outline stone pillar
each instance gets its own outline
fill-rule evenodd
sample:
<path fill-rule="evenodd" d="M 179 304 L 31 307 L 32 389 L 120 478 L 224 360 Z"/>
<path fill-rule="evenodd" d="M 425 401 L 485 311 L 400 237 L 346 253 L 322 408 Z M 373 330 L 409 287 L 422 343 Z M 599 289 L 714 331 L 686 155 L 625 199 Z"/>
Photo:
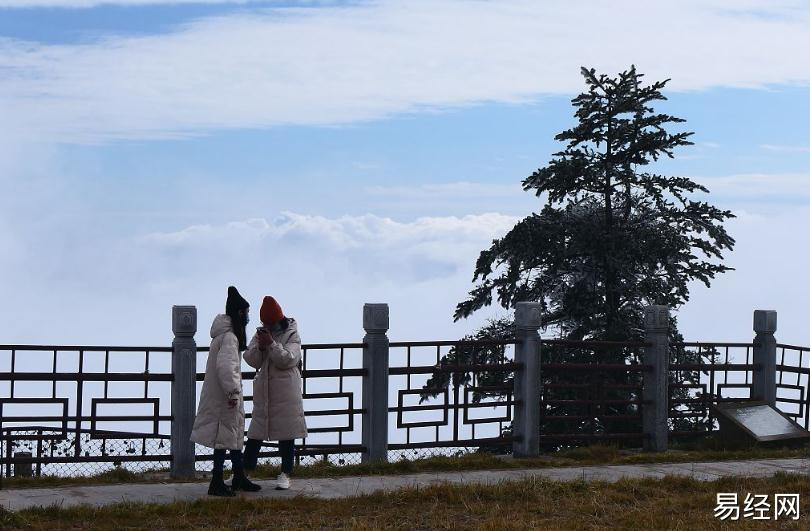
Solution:
<path fill-rule="evenodd" d="M 363 308 L 363 326 L 366 332 L 363 341 L 366 345 L 363 350 L 363 367 L 367 372 L 363 379 L 363 387 L 362 402 L 364 411 L 362 426 L 362 445 L 366 448 L 361 457 L 361 462 L 387 461 L 388 443 L 388 403 L 389 361 L 389 340 L 387 336 L 389 325 L 389 306 L 384 303 L 366 303 Z"/>
<path fill-rule="evenodd" d="M 776 403 L 776 340 L 774 336 L 777 326 L 777 312 L 770 310 L 755 310 L 753 327 L 755 332 L 752 363 L 759 364 L 760 368 L 753 371 L 751 398 L 755 400 L 763 401 L 774 407 Z"/>
<path fill-rule="evenodd" d="M 514 387 L 514 397 L 517 402 L 514 409 L 514 419 L 512 425 L 513 434 L 517 439 L 513 444 L 513 457 L 531 457 L 539 455 L 540 445 L 540 394 L 541 372 L 540 362 L 541 344 L 539 332 L 541 325 L 541 304 L 534 302 L 517 302 L 515 316 L 516 337 L 518 341 L 515 347 L 515 362 L 523 365 L 515 372 Z"/>
<path fill-rule="evenodd" d="M 197 312 L 195 306 L 172 306 L 172 327 L 174 335 L 172 358 L 171 415 L 173 419 L 171 423 L 171 447 L 172 461 L 170 474 L 172 478 L 193 478 L 195 474 L 195 445 L 190 439 L 196 412 L 196 344 L 194 337 L 197 327 Z"/>
<path fill-rule="evenodd" d="M 668 421 L 669 399 L 668 381 L 669 377 L 669 307 L 662 305 L 654 305 L 645 308 L 645 342 L 652 345 L 644 348 L 644 364 L 651 366 L 651 369 L 643 372 L 643 399 L 642 412 L 643 432 L 648 435 L 644 442 L 644 449 L 650 451 L 666 451 L 668 447 Z"/>

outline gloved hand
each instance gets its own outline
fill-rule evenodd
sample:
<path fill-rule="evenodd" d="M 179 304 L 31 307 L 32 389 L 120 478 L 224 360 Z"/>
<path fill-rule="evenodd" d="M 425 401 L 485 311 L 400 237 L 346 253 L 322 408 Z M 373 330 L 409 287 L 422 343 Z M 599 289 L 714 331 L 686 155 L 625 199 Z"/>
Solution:
<path fill-rule="evenodd" d="M 274 342 L 274 340 L 270 332 L 265 329 L 260 329 L 257 333 L 258 342 L 260 350 L 264 350 Z"/>

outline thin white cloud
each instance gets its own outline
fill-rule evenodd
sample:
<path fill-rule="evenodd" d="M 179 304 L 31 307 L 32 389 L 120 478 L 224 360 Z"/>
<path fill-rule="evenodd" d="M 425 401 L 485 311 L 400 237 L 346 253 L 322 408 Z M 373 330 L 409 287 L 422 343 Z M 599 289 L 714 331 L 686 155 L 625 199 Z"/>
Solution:
<path fill-rule="evenodd" d="M 706 186 L 712 195 L 722 196 L 727 198 L 754 199 L 760 201 L 766 200 L 785 199 L 810 198 L 810 173 L 797 173 L 771 174 L 753 173 L 716 177 L 694 177 L 695 181 Z M 705 199 L 707 195 L 699 194 Z"/>
<path fill-rule="evenodd" d="M 377 170 L 381 169 L 381 165 L 374 163 L 362 161 L 356 161 L 352 163 L 353 168 L 358 170 L 365 171 Z"/>
<path fill-rule="evenodd" d="M 383 198 L 398 202 L 409 201 L 413 204 L 427 202 L 438 207 L 459 202 L 469 206 L 471 200 L 483 200 L 492 204 L 502 211 L 510 204 L 519 201 L 522 208 L 539 208 L 540 203 L 545 202 L 545 194 L 538 200 L 530 193 L 523 190 L 520 184 L 508 185 L 462 182 L 426 184 L 411 186 L 367 186 L 365 191 L 369 196 Z M 726 202 L 757 200 L 761 202 L 778 202 L 784 199 L 810 198 L 810 173 L 788 173 L 778 174 L 753 173 L 721 176 L 693 176 L 692 179 L 708 188 L 710 195 L 698 191 L 693 198 L 712 202 L 720 196 Z"/>
<path fill-rule="evenodd" d="M 444 199 L 461 198 L 465 199 L 474 198 L 521 197 L 525 193 L 519 183 L 512 185 L 504 185 L 459 181 L 461 182 L 447 183 L 425 184 L 414 186 L 385 186 L 379 185 L 366 187 L 365 192 L 370 195 L 375 196 L 415 199 Z"/>
<path fill-rule="evenodd" d="M 23 8 L 27 9 L 36 8 L 88 8 L 102 6 L 136 6 L 159 5 L 204 4 L 246 4 L 262 2 L 267 3 L 274 0 L 0 0 L 0 8 Z M 300 0 L 300 3 L 307 3 L 307 0 Z"/>
<path fill-rule="evenodd" d="M 315 253 L 326 252 L 350 255 L 358 250 L 375 253 L 376 259 L 400 263 L 406 260 L 426 260 L 437 263 L 444 262 L 455 267 L 463 262 L 460 251 L 481 247 L 513 226 L 520 218 L 494 213 L 456 217 L 422 217 L 410 222 L 399 222 L 388 218 L 370 215 L 333 218 L 285 212 L 271 221 L 261 218 L 219 225 L 197 225 L 176 232 L 148 234 L 140 239 L 141 244 L 152 248 L 190 251 L 224 246 L 231 251 L 242 253 L 252 248 L 260 253 L 267 252 L 272 254 L 275 246 L 281 244 L 289 250 L 303 250 Z M 391 270 L 370 260 L 362 274 L 374 271 L 390 275 Z"/>
<path fill-rule="evenodd" d="M 785 145 L 765 144 L 761 144 L 759 147 L 768 151 L 785 152 L 797 153 L 804 152 L 810 152 L 810 146 L 794 145 Z"/>
<path fill-rule="evenodd" d="M 523 102 L 544 94 L 572 94 L 583 88 L 579 65 L 591 66 L 612 74 L 634 64 L 652 80 L 672 77 L 670 90 L 697 90 L 720 86 L 761 87 L 779 83 L 810 83 L 810 63 L 788 60 L 798 50 L 810 48 L 810 6 L 799 2 L 762 0 L 655 2 L 624 0 L 608 3 L 592 0 L 578 2 L 415 0 L 408 2 L 377 1 L 315 9 L 285 8 L 192 21 L 171 34 L 135 37 L 110 36 L 93 44 L 53 45 L 5 39 L 0 42 L 0 106 L 7 135 L 39 141 L 92 142 L 139 138 L 171 138 L 223 128 L 269 127 L 282 124 L 333 125 L 385 118 L 394 114 L 455 107 L 491 101 Z"/>

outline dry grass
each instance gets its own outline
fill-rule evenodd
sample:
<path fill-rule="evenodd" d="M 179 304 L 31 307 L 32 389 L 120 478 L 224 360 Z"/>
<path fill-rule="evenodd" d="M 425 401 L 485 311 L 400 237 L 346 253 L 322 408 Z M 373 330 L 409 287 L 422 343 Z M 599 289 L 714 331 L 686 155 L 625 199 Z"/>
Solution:
<path fill-rule="evenodd" d="M 771 458 L 810 457 L 810 446 L 791 449 L 757 448 L 730 451 L 707 449 L 701 446 L 691 447 L 685 446 L 662 453 L 650 453 L 633 450 L 623 450 L 614 446 L 594 445 L 553 453 L 530 459 L 516 459 L 484 453 L 471 453 L 456 457 L 443 456 L 386 463 L 346 465 L 339 466 L 323 462 L 295 468 L 295 476 L 300 478 L 398 474 L 444 471 L 529 468 L 622 464 L 665 463 L 738 460 Z M 170 482 L 168 471 L 159 471 L 135 473 L 122 469 L 118 469 L 93 476 L 73 477 L 3 478 L 3 488 L 21 488 L 135 482 Z M 279 467 L 260 465 L 251 477 L 262 479 L 274 478 L 279 472 Z"/>
<path fill-rule="evenodd" d="M 67 509 L 49 508 L 0 513 L 0 525 L 4 528 L 59 529 L 70 528 L 130 528 L 175 529 L 198 528 L 340 529 L 682 529 L 800 529 L 810 514 L 803 509 L 800 521 L 759 522 L 748 519 L 731 522 L 717 521 L 713 515 L 717 492 L 737 492 L 743 499 L 746 493 L 762 494 L 799 493 L 804 501 L 810 493 L 810 478 L 783 474 L 770 478 L 733 478 L 704 482 L 679 477 L 625 480 L 612 484 L 601 482 L 561 482 L 533 479 L 488 486 L 475 485 L 457 486 L 445 485 L 333 500 L 320 500 L 312 498 L 276 499 L 244 498 L 176 503 L 166 505 L 146 504 L 123 504 L 98 508 L 83 507 Z"/>
<path fill-rule="evenodd" d="M 128 483 L 134 482 L 143 483 L 158 481 L 165 481 L 168 476 L 168 471 L 158 470 L 146 472 L 132 472 L 123 468 L 115 468 L 115 469 L 89 476 L 66 477 L 54 476 L 44 476 L 28 478 L 16 477 L 2 478 L 2 489 L 9 489 L 39 487 L 52 487 L 72 485 L 86 485 Z"/>
<path fill-rule="evenodd" d="M 434 457 L 416 460 L 405 460 L 396 462 L 337 466 L 322 462 L 294 470 L 297 477 L 330 477 L 397 474 L 444 471 L 535 468 L 616 464 L 670 463 L 687 462 L 740 460 L 775 458 L 810 458 L 810 447 L 789 449 L 757 448 L 730 451 L 697 449 L 677 449 L 662 453 L 654 453 L 620 449 L 614 446 L 594 445 L 544 455 L 538 458 L 513 459 L 507 456 L 497 456 L 487 453 L 471 453 L 456 457 Z M 272 478 L 279 473 L 278 467 L 260 466 L 254 475 L 258 478 Z"/>

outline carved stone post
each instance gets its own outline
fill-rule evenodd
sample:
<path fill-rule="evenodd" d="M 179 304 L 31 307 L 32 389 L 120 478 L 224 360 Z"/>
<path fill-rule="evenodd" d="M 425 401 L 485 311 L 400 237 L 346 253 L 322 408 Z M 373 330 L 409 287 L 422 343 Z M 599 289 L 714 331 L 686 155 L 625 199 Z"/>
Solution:
<path fill-rule="evenodd" d="M 515 324 L 517 343 L 515 347 L 515 362 L 522 364 L 522 368 L 516 371 L 514 382 L 514 395 L 516 402 L 512 426 L 513 434 L 517 439 L 513 443 L 513 456 L 518 457 L 530 457 L 539 455 L 540 443 L 540 393 L 541 371 L 540 361 L 541 345 L 540 337 L 538 332 L 541 326 L 541 304 L 534 302 L 520 302 L 516 304 Z"/>
<path fill-rule="evenodd" d="M 172 415 L 171 430 L 171 447 L 172 461 L 170 474 L 172 478 L 193 478 L 195 474 L 195 445 L 190 439 L 196 412 L 196 344 L 194 337 L 197 327 L 197 312 L 195 306 L 172 306 L 172 327 L 175 337 L 173 343 L 172 362 L 171 411 Z"/>
<path fill-rule="evenodd" d="M 651 369 L 643 373 L 642 414 L 643 432 L 648 435 L 644 442 L 644 449 L 650 451 L 666 451 L 668 447 L 668 420 L 669 398 L 668 382 L 669 362 L 669 307 L 662 305 L 655 305 L 645 308 L 645 342 L 652 345 L 644 348 L 644 364 L 650 365 Z"/>
<path fill-rule="evenodd" d="M 366 332 L 363 341 L 366 345 L 363 350 L 363 367 L 367 372 L 363 379 L 362 405 L 365 411 L 362 424 L 362 444 L 366 449 L 361 456 L 361 462 L 387 461 L 388 443 L 388 400 L 389 340 L 387 336 L 389 325 L 389 309 L 386 303 L 365 303 L 363 310 L 363 326 Z"/>
<path fill-rule="evenodd" d="M 752 362 L 761 366 L 753 372 L 751 399 L 763 401 L 774 407 L 776 403 L 776 340 L 774 334 L 777 327 L 777 312 L 770 310 L 755 310 L 753 326 L 755 333 Z"/>

